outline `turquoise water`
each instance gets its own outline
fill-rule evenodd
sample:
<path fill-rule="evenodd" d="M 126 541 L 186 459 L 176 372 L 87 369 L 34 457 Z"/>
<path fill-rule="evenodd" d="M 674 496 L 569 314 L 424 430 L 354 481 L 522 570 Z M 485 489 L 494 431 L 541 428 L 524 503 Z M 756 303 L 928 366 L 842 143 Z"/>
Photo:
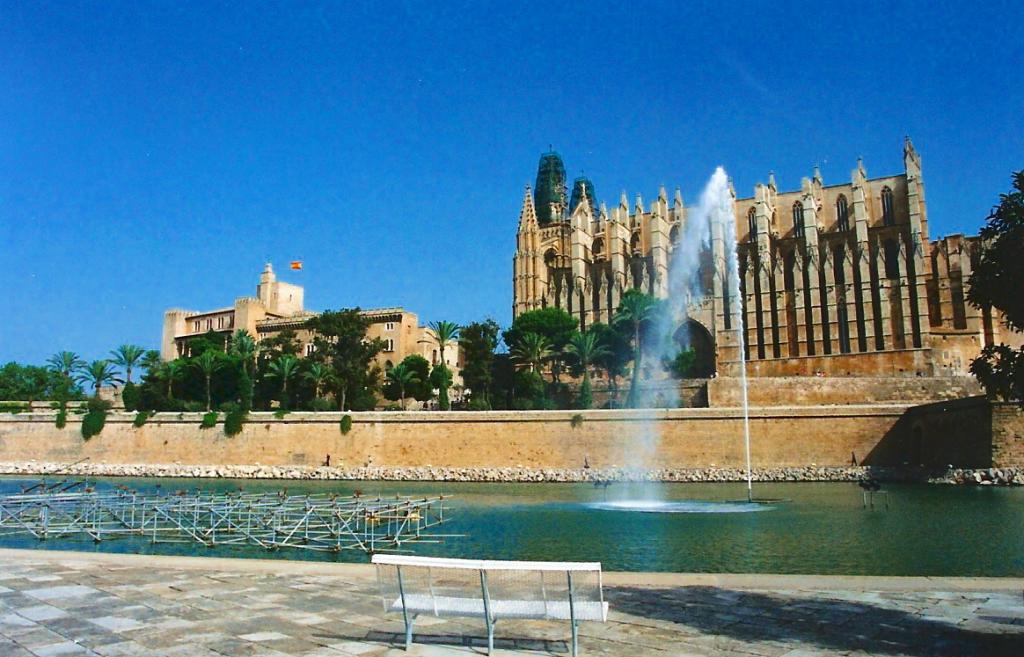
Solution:
<path fill-rule="evenodd" d="M 365 494 L 452 495 L 450 520 L 440 531 L 462 535 L 439 545 L 413 545 L 416 554 L 500 559 L 601 561 L 606 570 L 701 572 L 754 572 L 831 574 L 1024 576 L 1024 488 L 962 487 L 930 485 L 888 485 L 889 510 L 881 500 L 874 510 L 863 509 L 861 491 L 855 484 L 780 483 L 755 485 L 755 496 L 784 500 L 751 508 L 734 502 L 746 498 L 743 484 L 664 484 L 653 487 L 659 498 L 672 503 L 668 513 L 622 509 L 617 503 L 640 495 L 623 484 L 604 490 L 585 484 L 474 484 L 391 482 L 300 482 L 158 479 L 98 479 L 97 486 L 123 484 L 142 491 L 191 489 L 260 491 L 286 488 L 289 494 L 361 491 Z M 41 543 L 27 537 L 0 537 L 0 546 L 119 552 L 324 560 L 367 561 L 363 554 L 346 553 L 339 555 L 286 550 L 270 553 L 257 548 L 222 547 L 208 548 L 186 544 L 152 544 L 143 539 L 114 540 L 96 544 L 87 540 L 51 540 Z M 15 493 L 31 479 L 0 478 L 0 495 Z"/>

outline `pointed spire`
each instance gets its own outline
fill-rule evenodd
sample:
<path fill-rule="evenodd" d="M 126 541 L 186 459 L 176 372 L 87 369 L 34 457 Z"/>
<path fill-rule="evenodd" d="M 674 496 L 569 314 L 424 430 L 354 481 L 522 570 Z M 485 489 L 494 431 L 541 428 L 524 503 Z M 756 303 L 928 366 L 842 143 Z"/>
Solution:
<path fill-rule="evenodd" d="M 524 198 L 520 214 L 519 225 L 520 229 L 537 226 L 537 220 L 532 191 L 528 183 L 525 187 Z"/>
<path fill-rule="evenodd" d="M 683 206 L 683 199 L 680 188 L 676 186 L 674 196 L 674 201 L 673 205 L 675 209 L 681 209 Z"/>
<path fill-rule="evenodd" d="M 621 210 L 625 210 L 628 214 L 628 204 L 627 195 L 625 189 L 621 193 L 619 206 Z"/>
<path fill-rule="evenodd" d="M 605 203 L 601 202 L 599 210 L 599 217 L 601 221 L 607 222 L 609 217 L 607 208 Z"/>
<path fill-rule="evenodd" d="M 639 215 L 644 213 L 644 206 L 641 194 L 637 193 L 636 200 L 634 210 L 635 210 L 635 214 Z"/>
<path fill-rule="evenodd" d="M 772 191 L 776 191 L 777 189 L 775 177 L 773 171 L 769 171 L 769 178 L 768 187 L 770 187 Z"/>
<path fill-rule="evenodd" d="M 905 135 L 904 152 L 904 161 L 905 169 L 909 170 L 913 168 L 919 173 L 921 166 L 921 162 L 920 157 L 913 145 L 910 137 Z"/>
<path fill-rule="evenodd" d="M 820 169 L 819 165 L 815 164 L 813 172 L 813 179 L 816 184 L 820 186 L 823 185 L 823 178 Z"/>
<path fill-rule="evenodd" d="M 665 188 L 662 184 L 659 189 L 659 195 L 658 197 L 660 201 L 663 201 L 667 203 L 667 193 Z"/>

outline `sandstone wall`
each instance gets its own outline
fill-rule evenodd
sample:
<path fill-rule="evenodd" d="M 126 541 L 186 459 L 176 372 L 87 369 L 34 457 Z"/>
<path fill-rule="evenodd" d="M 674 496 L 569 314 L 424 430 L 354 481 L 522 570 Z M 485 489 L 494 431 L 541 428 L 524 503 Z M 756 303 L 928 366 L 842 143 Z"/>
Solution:
<path fill-rule="evenodd" d="M 738 467 L 743 466 L 742 413 L 737 408 L 700 408 L 648 411 L 588 411 L 580 413 L 583 423 L 572 427 L 573 411 L 409 413 L 351 413 L 354 422 L 349 435 L 340 434 L 338 413 L 293 413 L 280 420 L 267 413 L 253 413 L 240 436 L 226 437 L 221 427 L 200 429 L 200 414 L 161 413 L 139 428 L 132 427 L 130 414 L 111 414 L 102 433 L 86 442 L 82 440 L 76 415 L 62 431 L 54 426 L 53 413 L 0 414 L 0 462 L 36 460 L 67 463 L 88 457 L 92 463 L 137 463 L 319 465 L 329 453 L 335 467 L 406 467 L 441 466 L 452 468 L 521 467 L 525 468 L 636 467 L 663 468 Z M 869 405 L 814 408 L 756 408 L 751 410 L 752 457 L 757 467 L 807 466 L 846 466 L 854 459 L 863 464 L 884 465 L 906 462 L 898 447 L 905 445 L 907 405 Z"/>
<path fill-rule="evenodd" d="M 992 466 L 998 468 L 1006 468 L 1011 467 L 1024 468 L 1024 410 L 1020 405 L 1011 403 L 997 403 L 992 405 Z"/>
<path fill-rule="evenodd" d="M 903 377 L 788 376 L 784 377 L 748 377 L 749 404 L 759 406 L 782 406 L 890 403 L 921 403 L 980 395 L 982 391 L 974 377 Z M 708 381 L 707 395 L 710 407 L 742 406 L 741 379 L 734 377 L 719 377 Z"/>

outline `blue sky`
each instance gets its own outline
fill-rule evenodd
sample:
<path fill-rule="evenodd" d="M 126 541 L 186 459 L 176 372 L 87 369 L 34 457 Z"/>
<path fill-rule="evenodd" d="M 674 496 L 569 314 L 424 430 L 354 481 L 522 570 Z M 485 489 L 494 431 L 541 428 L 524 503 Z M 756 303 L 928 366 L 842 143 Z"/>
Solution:
<path fill-rule="evenodd" d="M 780 187 L 791 190 L 819 162 L 827 184 L 846 181 L 859 155 L 873 177 L 902 171 L 901 138 L 909 133 L 923 157 L 932 236 L 977 229 L 1016 169 L 1024 168 L 1023 11 L 1019 2 L 802 3 L 556 3 L 422 2 L 328 3 L 196 2 L 2 3 L 0 14 L 0 287 L 5 295 L 0 326 L 0 360 L 40 362 L 60 348 L 95 358 L 124 341 L 157 348 L 165 307 L 212 308 L 253 293 L 259 270 L 269 257 L 288 280 L 304 285 L 309 309 L 403 305 L 427 320 L 511 319 L 511 256 L 524 183 L 532 182 L 539 155 L 551 144 L 563 155 L 570 178 L 586 172 L 602 200 L 615 201 L 622 190 L 652 199 L 661 183 L 693 200 L 716 165 L 724 164 L 744 197 L 774 169 Z M 303 272 L 284 272 L 288 260 L 304 259 Z"/>

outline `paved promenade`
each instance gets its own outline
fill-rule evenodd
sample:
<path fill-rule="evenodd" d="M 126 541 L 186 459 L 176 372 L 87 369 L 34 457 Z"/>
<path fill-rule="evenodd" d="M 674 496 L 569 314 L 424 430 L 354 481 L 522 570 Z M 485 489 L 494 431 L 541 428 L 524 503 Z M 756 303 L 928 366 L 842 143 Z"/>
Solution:
<path fill-rule="evenodd" d="M 401 617 L 382 614 L 373 571 L 369 566 L 207 558 L 158 557 L 34 551 L 0 550 L 0 655 L 7 657 L 82 655 L 114 657 L 196 656 L 325 657 L 403 655 Z M 977 655 L 1024 656 L 1024 579 L 896 578 L 695 575 L 608 573 L 605 580 L 611 614 L 607 624 L 585 623 L 581 629 L 581 656 L 645 656 L 736 655 L 807 657 L 814 655 L 911 655 L 922 657 Z M 410 655 L 456 657 L 485 653 L 485 632 L 479 620 L 421 618 L 417 624 L 416 645 Z M 498 655 L 568 655 L 568 623 L 498 622 L 496 646 Z"/>

